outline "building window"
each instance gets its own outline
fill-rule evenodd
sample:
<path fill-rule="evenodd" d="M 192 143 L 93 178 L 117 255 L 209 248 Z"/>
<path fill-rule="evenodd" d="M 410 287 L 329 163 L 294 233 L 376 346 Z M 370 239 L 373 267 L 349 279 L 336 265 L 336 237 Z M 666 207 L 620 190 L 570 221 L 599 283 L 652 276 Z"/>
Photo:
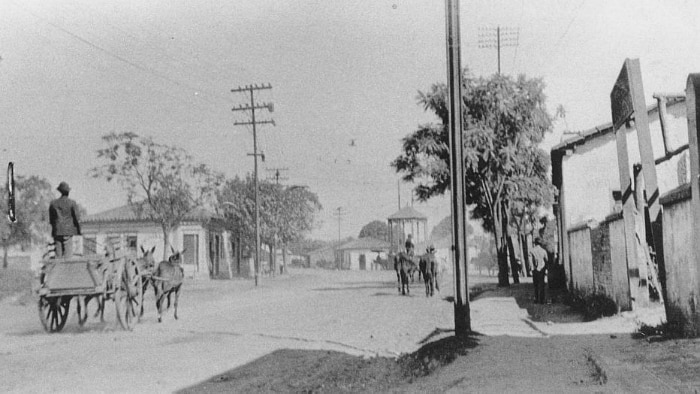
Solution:
<path fill-rule="evenodd" d="M 137 254 L 138 250 L 138 241 L 137 236 L 133 235 L 134 236 L 126 236 L 126 245 L 128 253 Z"/>

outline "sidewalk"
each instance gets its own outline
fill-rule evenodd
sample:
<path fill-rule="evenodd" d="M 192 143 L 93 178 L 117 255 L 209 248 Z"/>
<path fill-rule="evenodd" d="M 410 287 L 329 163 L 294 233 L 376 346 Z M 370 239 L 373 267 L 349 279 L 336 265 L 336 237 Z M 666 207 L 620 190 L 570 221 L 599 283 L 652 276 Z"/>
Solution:
<path fill-rule="evenodd" d="M 606 392 L 660 393 L 665 392 L 700 393 L 700 339 L 685 339 L 658 341 L 633 336 L 641 322 L 652 326 L 657 325 L 665 319 L 664 311 L 661 305 L 632 312 L 624 312 L 614 316 L 601 318 L 594 321 L 585 322 L 566 306 L 561 304 L 537 305 L 532 303 L 532 284 L 527 283 L 487 292 L 473 302 L 475 312 L 485 309 L 494 311 L 494 305 L 509 305 L 519 307 L 521 311 L 509 311 L 508 316 L 518 316 L 543 337 L 576 336 L 587 351 L 591 362 L 598 371 L 604 384 L 601 388 Z M 521 325 L 511 320 L 507 327 L 501 327 L 501 331 L 513 330 L 503 335 L 520 336 L 536 336 L 534 332 L 520 329 Z M 486 327 L 486 335 L 500 335 Z M 595 336 L 596 340 L 590 341 L 590 336 Z M 490 316 L 487 321 L 495 323 Z M 477 332 L 482 327 L 473 327 Z"/>

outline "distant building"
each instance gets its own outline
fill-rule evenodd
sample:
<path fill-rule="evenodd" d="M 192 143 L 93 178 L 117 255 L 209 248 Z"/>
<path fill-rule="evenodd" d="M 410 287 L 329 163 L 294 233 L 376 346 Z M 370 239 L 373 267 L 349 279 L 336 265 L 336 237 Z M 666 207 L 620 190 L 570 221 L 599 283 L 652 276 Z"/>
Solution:
<path fill-rule="evenodd" d="M 155 258 L 159 261 L 170 255 L 172 251 L 163 251 L 163 233 L 160 225 L 148 218 L 147 211 L 149 207 L 143 203 L 141 212 L 129 205 L 123 206 L 87 216 L 82 219 L 82 249 L 84 254 L 103 253 L 107 244 L 119 244 L 130 252 L 141 255 L 141 248 L 150 249 L 155 246 Z M 228 274 L 231 261 L 231 245 L 228 232 L 224 230 L 224 219 L 200 207 L 187 215 L 184 219 L 171 233 L 170 245 L 179 252 L 184 249 L 183 264 L 186 275 L 196 277 L 215 277 Z"/>
<path fill-rule="evenodd" d="M 335 260 L 340 262 L 340 268 L 350 270 L 371 270 L 382 269 L 373 264 L 378 259 L 385 260 L 390 248 L 389 242 L 368 237 L 349 241 L 335 248 Z"/>
<path fill-rule="evenodd" d="M 404 250 L 404 243 L 408 235 L 412 235 L 413 242 L 418 254 L 419 248 L 425 248 L 425 242 L 428 237 L 427 230 L 427 216 L 410 206 L 406 206 L 388 217 L 388 221 L 390 245 L 390 252 L 395 253 Z"/>

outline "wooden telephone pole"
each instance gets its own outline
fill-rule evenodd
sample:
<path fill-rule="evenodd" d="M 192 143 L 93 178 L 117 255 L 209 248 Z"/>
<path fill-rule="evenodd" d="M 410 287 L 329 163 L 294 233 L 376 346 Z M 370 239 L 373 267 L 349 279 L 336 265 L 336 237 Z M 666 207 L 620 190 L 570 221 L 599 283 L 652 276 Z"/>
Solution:
<path fill-rule="evenodd" d="M 272 88 L 270 84 L 266 85 L 256 85 L 248 85 L 231 90 L 231 92 L 249 92 L 250 96 L 250 105 L 242 105 L 232 108 L 232 111 L 250 111 L 252 120 L 243 122 L 234 122 L 234 125 L 252 125 L 253 133 L 253 145 L 254 149 L 252 154 L 247 154 L 254 157 L 254 187 L 255 209 L 255 255 L 254 266 L 255 286 L 258 285 L 260 266 L 259 252 L 260 250 L 260 230 L 259 207 L 258 184 L 258 156 L 262 156 L 264 162 L 264 154 L 258 153 L 257 146 L 257 140 L 256 125 L 261 124 L 272 124 L 274 127 L 274 120 L 256 120 L 255 113 L 255 109 L 267 109 L 269 112 L 273 112 L 273 103 L 262 103 L 256 104 L 254 100 L 254 92 L 258 90 L 268 89 Z"/>
<path fill-rule="evenodd" d="M 466 336 L 471 333 L 470 310 L 467 281 L 467 267 L 468 259 L 466 225 L 466 210 L 465 197 L 462 126 L 462 80 L 460 52 L 459 0 L 446 0 L 447 71 L 448 94 L 451 185 L 452 203 L 451 207 L 453 230 L 453 246 L 455 290 L 454 305 L 455 336 Z"/>

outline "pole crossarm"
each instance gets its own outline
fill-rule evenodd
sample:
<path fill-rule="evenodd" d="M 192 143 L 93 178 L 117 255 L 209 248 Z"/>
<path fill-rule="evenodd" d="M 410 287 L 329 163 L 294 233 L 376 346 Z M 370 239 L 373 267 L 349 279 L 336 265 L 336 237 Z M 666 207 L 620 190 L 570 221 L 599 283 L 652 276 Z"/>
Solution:
<path fill-rule="evenodd" d="M 268 124 L 272 124 L 274 127 L 275 125 L 275 121 L 273 120 L 265 120 L 259 121 L 261 120 L 255 120 L 257 121 L 235 122 L 234 121 L 234 125 L 251 125 Z"/>
<path fill-rule="evenodd" d="M 231 92 L 235 93 L 236 92 L 240 92 L 254 90 L 272 89 L 272 88 L 271 84 L 267 83 L 269 84 L 260 84 L 262 85 L 255 84 L 251 85 L 247 85 L 233 89 L 231 89 Z"/>
<path fill-rule="evenodd" d="M 264 103 L 257 103 L 253 106 L 245 104 L 247 105 L 242 104 L 237 107 L 233 107 L 231 111 L 242 111 L 256 109 L 269 109 L 272 107 L 272 103 L 268 103 L 262 102 Z"/>

